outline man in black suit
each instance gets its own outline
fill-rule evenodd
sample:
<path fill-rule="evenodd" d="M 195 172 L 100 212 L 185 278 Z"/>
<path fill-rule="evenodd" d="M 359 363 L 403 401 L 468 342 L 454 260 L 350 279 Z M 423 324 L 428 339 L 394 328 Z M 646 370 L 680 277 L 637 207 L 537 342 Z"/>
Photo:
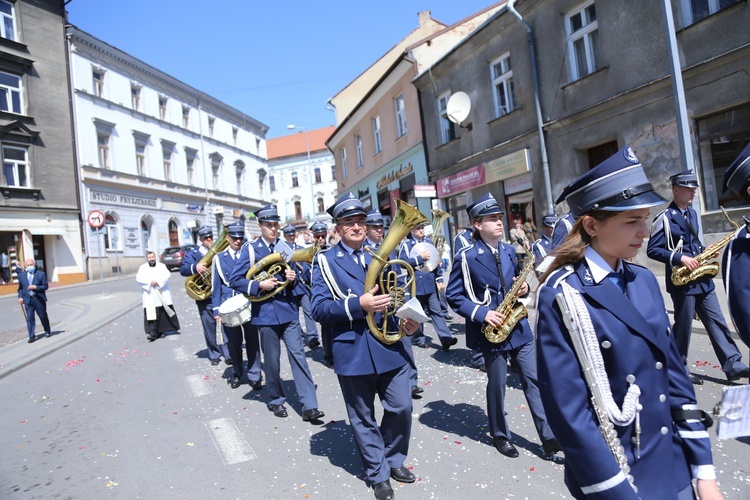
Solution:
<path fill-rule="evenodd" d="M 34 260 L 30 258 L 25 260 L 26 269 L 17 268 L 18 288 L 18 303 L 24 306 L 26 314 L 28 333 L 29 337 L 27 342 L 32 343 L 36 340 L 35 333 L 35 312 L 39 317 L 45 332 L 45 337 L 51 337 L 51 328 L 46 309 L 46 291 L 48 287 L 48 283 L 46 275 L 43 271 L 36 269 Z"/>

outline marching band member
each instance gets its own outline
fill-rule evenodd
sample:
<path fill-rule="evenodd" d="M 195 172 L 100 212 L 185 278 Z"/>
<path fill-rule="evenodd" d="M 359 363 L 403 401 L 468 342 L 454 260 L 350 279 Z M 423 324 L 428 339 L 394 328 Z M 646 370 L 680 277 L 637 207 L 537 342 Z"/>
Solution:
<path fill-rule="evenodd" d="M 249 321 L 239 326 L 229 326 L 221 324 L 227 343 L 227 347 L 233 364 L 234 373 L 230 381 L 231 388 L 239 388 L 243 374 L 243 362 L 242 343 L 244 338 L 248 362 L 248 381 L 253 390 L 260 390 L 262 386 L 260 345 L 257 328 L 250 323 Z M 215 256 L 212 266 L 213 271 L 212 288 L 212 305 L 216 322 L 222 323 L 218 311 L 222 303 L 228 299 L 240 294 L 229 286 L 229 280 L 245 238 L 245 228 L 243 222 L 236 222 L 226 226 L 227 232 L 226 238 L 229 245 L 227 249 Z"/>
<path fill-rule="evenodd" d="M 750 293 L 750 241 L 750 218 L 744 217 L 745 226 L 738 231 L 734 239 L 725 250 L 721 267 L 723 275 L 731 316 L 741 339 L 746 345 L 750 346 Z M 724 179 L 724 192 L 728 189 L 740 196 L 746 204 L 750 204 L 750 145 L 749 143 L 726 171 Z"/>
<path fill-rule="evenodd" d="M 650 208 L 665 202 L 653 190 L 638 160 L 629 146 L 572 182 L 562 193 L 577 220 L 565 242 L 556 249 L 556 259 L 542 278 L 546 280 L 538 293 L 537 348 L 541 397 L 552 427 L 565 453 L 565 482 L 574 498 L 610 499 L 615 498 L 694 499 L 690 476 L 697 479 L 697 489 L 700 499 L 721 498 L 715 478 L 709 436 L 704 422 L 706 415 L 697 409 L 695 394 L 670 331 L 669 322 L 658 283 L 651 271 L 626 261 L 637 254 L 649 232 L 646 223 Z M 614 425 L 608 434 L 601 429 Z"/>
<path fill-rule="evenodd" d="M 542 228 L 542 233 L 541 237 L 533 243 L 531 249 L 534 256 L 537 267 L 541 264 L 551 251 L 552 245 L 552 239 L 551 239 L 555 224 L 558 218 L 555 214 L 548 214 L 543 217 Z M 541 273 L 537 272 L 537 278 Z"/>
<path fill-rule="evenodd" d="M 705 249 L 699 238 L 699 221 L 696 211 L 690 208 L 698 186 L 697 177 L 693 171 L 684 171 L 670 177 L 672 188 L 673 200 L 667 208 L 655 217 L 647 249 L 648 256 L 652 259 L 664 263 L 666 270 L 665 277 L 667 290 L 671 296 L 674 304 L 674 318 L 673 333 L 678 349 L 686 364 L 688 354 L 693 318 L 697 312 L 708 334 L 722 370 L 730 381 L 748 378 L 750 371 L 742 361 L 742 357 L 732 337 L 719 305 L 712 276 L 705 275 L 679 286 L 672 283 L 672 266 L 684 265 L 691 271 L 700 265 L 694 258 Z M 690 380 L 699 385 L 703 383 L 703 379 L 692 375 Z"/>
<path fill-rule="evenodd" d="M 306 262 L 295 262 L 297 277 L 297 282 L 294 291 L 299 300 L 299 307 L 302 309 L 305 322 L 305 327 L 303 337 L 304 342 L 308 345 L 311 350 L 317 349 L 320 345 L 316 322 L 312 319 L 310 302 L 311 292 L 311 265 Z M 288 224 L 282 228 L 282 232 L 286 241 L 293 250 L 299 250 L 305 248 L 296 243 L 297 231 L 294 225 Z"/>
<path fill-rule="evenodd" d="M 335 246 L 317 253 L 313 265 L 313 317 L 322 324 L 330 324 L 335 367 L 356 445 L 365 467 L 366 480 L 373 488 L 376 499 L 391 499 L 395 496 L 388 478 L 411 484 L 417 478 L 403 465 L 408 452 L 412 421 L 412 403 L 410 391 L 409 370 L 411 360 L 402 341 L 387 345 L 379 341 L 370 333 L 365 314 L 382 312 L 391 300 L 388 294 L 379 293 L 377 284 L 372 290 L 364 290 L 366 270 L 374 256 L 362 250 L 366 234 L 366 218 L 362 202 L 351 193 L 346 193 L 328 211 L 334 219 L 341 239 Z M 374 399 L 376 395 L 381 399 L 384 412 L 380 425 L 375 419 Z M 413 334 L 418 327 L 414 321 L 402 320 L 402 327 L 407 336 Z"/>
<path fill-rule="evenodd" d="M 329 368 L 333 368 L 333 357 L 331 343 L 331 337 L 329 325 L 324 324 L 320 324 L 321 329 L 320 336 L 324 352 L 324 364 Z M 319 251 L 328 248 L 327 240 L 328 232 L 328 228 L 326 224 L 320 221 L 316 221 L 309 227 L 313 235 L 313 244 L 318 243 Z"/>
<path fill-rule="evenodd" d="M 455 257 L 460 251 L 473 243 L 473 228 L 469 226 L 456 234 L 453 244 L 453 261 L 455 264 Z M 474 367 L 485 373 L 486 373 L 486 367 L 483 356 L 478 343 L 472 351 L 472 356 L 470 364 Z"/>
<path fill-rule="evenodd" d="M 211 297 L 201 300 L 195 300 L 197 306 L 207 347 L 208 357 L 212 365 L 218 365 L 222 356 L 228 366 L 232 363 L 226 343 L 217 345 L 216 324 L 215 313 L 213 309 Z M 210 226 L 204 225 L 196 232 L 201 243 L 199 247 L 185 254 L 180 270 L 181 275 L 187 277 L 198 274 L 211 276 L 210 266 L 200 263 L 201 258 L 206 255 L 213 242 L 213 232 Z"/>
<path fill-rule="evenodd" d="M 575 222 L 575 218 L 572 213 L 569 212 L 568 214 L 559 218 L 555 223 L 551 239 L 551 246 L 550 251 L 556 249 L 564 240 L 570 232 Z M 557 205 L 562 202 L 564 198 L 560 197 L 556 202 Z"/>
<path fill-rule="evenodd" d="M 505 318 L 495 311 L 517 277 L 515 251 L 512 246 L 502 243 L 503 229 L 502 217 L 504 212 L 489 192 L 466 209 L 475 231 L 474 244 L 465 248 L 456 255 L 451 272 L 447 292 L 448 301 L 452 308 L 466 319 L 467 345 L 473 349 L 478 346 L 484 355 L 488 381 L 486 391 L 489 426 L 494 445 L 501 454 L 511 458 L 519 457 L 519 453 L 510 440 L 511 434 L 504 412 L 504 405 L 508 358 L 515 359 L 518 365 L 523 389 L 538 434 L 542 442 L 544 454 L 549 457 L 560 449 L 549 426 L 539 395 L 534 344 L 534 338 L 526 318 L 522 318 L 515 326 L 506 340 L 499 343 L 491 343 L 481 331 L 483 324 L 488 323 L 494 326 L 500 326 Z M 518 293 L 519 298 L 529 293 L 529 284 L 524 282 Z"/>
<path fill-rule="evenodd" d="M 302 421 L 318 421 L 325 414 L 318 407 L 315 385 L 304 352 L 301 329 L 299 323 L 299 310 L 291 285 L 267 300 L 253 302 L 251 324 L 257 327 L 264 356 L 264 367 L 269 408 L 277 418 L 287 417 L 288 413 L 284 405 L 286 397 L 280 372 L 281 340 L 285 344 L 297 393 L 303 408 Z M 282 280 L 294 281 L 296 277 L 295 270 L 287 269 L 284 275 L 278 274 L 261 281 L 247 279 L 246 274 L 255 263 L 272 254 L 279 243 L 279 218 L 276 205 L 267 205 L 255 212 L 261 232 L 261 237 L 251 244 L 247 243 L 243 245 L 230 278 L 230 286 L 235 290 L 251 297 L 259 297 L 274 290 Z"/>
<path fill-rule="evenodd" d="M 423 234 L 426 223 L 415 227 L 402 243 L 399 250 L 399 258 L 409 263 L 414 269 L 414 278 L 417 282 L 416 295 L 424 310 L 431 319 L 433 327 L 440 340 L 443 350 L 448 350 L 458 342 L 452 334 L 448 326 L 444 315 L 441 309 L 438 292 L 445 287 L 443 276 L 438 265 L 431 271 L 420 271 L 419 269 L 430 256 L 427 251 L 422 251 L 421 254 L 410 257 L 411 250 L 416 244 L 425 242 L 434 246 L 434 242 Z M 420 324 L 420 333 L 413 339 L 413 343 L 422 348 L 428 348 L 428 342 L 423 333 L 423 329 Z"/>

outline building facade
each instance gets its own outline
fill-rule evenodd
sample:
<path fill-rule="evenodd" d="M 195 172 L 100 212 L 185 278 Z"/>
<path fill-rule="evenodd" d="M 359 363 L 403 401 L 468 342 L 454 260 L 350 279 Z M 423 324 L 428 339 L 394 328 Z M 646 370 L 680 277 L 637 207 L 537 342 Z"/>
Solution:
<path fill-rule="evenodd" d="M 81 224 L 74 165 L 74 155 L 64 37 L 65 14 L 62 0 L 13 1 L 0 0 L 0 141 L 4 170 L 0 178 L 0 252 L 3 264 L 10 264 L 1 270 L 0 293 L 15 293 L 17 289 L 14 270 L 15 262 L 33 258 L 38 268 L 44 269 L 52 283 L 73 283 L 85 280 L 81 247 Z"/>
<path fill-rule="evenodd" d="M 277 205 L 282 225 L 293 224 L 300 230 L 307 228 L 317 219 L 328 224 L 332 221 L 326 209 L 335 202 L 337 193 L 336 172 L 333 156 L 324 143 L 336 128 L 332 126 L 311 130 L 306 130 L 281 137 L 267 140 L 269 175 L 269 195 L 271 202 Z"/>
<path fill-rule="evenodd" d="M 217 236 L 221 225 L 246 218 L 265 203 L 269 194 L 265 136 L 268 129 L 266 125 L 70 25 L 67 31 L 80 182 L 81 208 L 84 216 L 95 209 L 105 213 L 106 223 L 101 232 L 85 231 L 85 249 L 90 277 L 99 277 L 99 256 L 103 259 L 104 275 L 134 272 L 142 262 L 146 251 L 161 252 L 167 247 L 194 243 L 196 229 L 204 224 L 212 225 Z M 247 223 L 248 234 L 260 234 L 251 216 Z"/>
<path fill-rule="evenodd" d="M 530 26 L 534 38 L 543 142 L 536 115 L 533 66 L 525 26 L 505 7 L 415 80 L 424 120 L 425 146 L 431 180 L 457 220 L 465 219 L 465 207 L 477 197 L 489 191 L 505 205 L 509 224 L 518 218 L 538 224 L 563 189 L 572 180 L 627 145 L 631 145 L 657 190 L 667 199 L 672 198 L 668 177 L 682 169 L 666 37 L 660 1 L 648 0 L 640 3 L 566 0 L 526 0 L 515 4 L 519 13 Z M 707 244 L 731 229 L 718 208 L 722 204 L 736 220 L 750 211 L 740 200 L 720 191 L 724 171 L 750 139 L 750 77 L 745 70 L 750 63 L 750 7 L 745 1 L 697 2 L 677 0 L 672 2 L 690 132 L 689 144 L 702 185 L 693 205 L 700 214 Z M 448 119 L 445 103 L 459 90 L 469 95 L 472 109 L 460 127 Z M 645 252 L 636 259 L 663 273 L 645 257 Z M 556 208 L 559 215 L 568 212 L 564 203 Z"/>

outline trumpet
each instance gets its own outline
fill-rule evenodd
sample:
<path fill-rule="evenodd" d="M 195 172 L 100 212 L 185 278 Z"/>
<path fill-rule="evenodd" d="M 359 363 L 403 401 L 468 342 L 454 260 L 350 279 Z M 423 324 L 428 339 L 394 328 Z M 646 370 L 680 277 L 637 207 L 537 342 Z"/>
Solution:
<path fill-rule="evenodd" d="M 378 280 L 380 292 L 389 294 L 392 300 L 390 305 L 383 313 L 382 326 L 377 325 L 373 312 L 366 312 L 366 320 L 371 333 L 381 342 L 387 345 L 395 343 L 403 337 L 404 333 L 402 327 L 395 331 L 388 331 L 388 319 L 404 304 L 406 289 L 410 287 L 412 297 L 416 295 L 416 284 L 413 267 L 405 261 L 400 259 L 388 260 L 389 255 L 406 235 L 416 226 L 427 222 L 427 218 L 416 208 L 396 198 L 397 214 L 386 236 L 383 240 L 376 253 L 369 252 L 373 255 L 373 259 L 367 270 L 364 286 L 365 291 L 371 290 Z M 408 277 L 404 286 L 399 288 L 397 281 L 397 273 L 392 270 L 385 272 L 387 268 L 395 265 L 402 266 Z"/>
<path fill-rule="evenodd" d="M 254 281 L 263 281 L 272 277 L 277 274 L 282 274 L 291 269 L 286 260 L 285 256 L 280 253 L 275 252 L 259 260 L 249 269 L 246 275 L 246 279 Z M 304 262 L 311 263 L 315 254 L 320 247 L 316 244 L 312 246 L 294 251 L 289 262 Z M 261 302 L 269 299 L 284 290 L 291 283 L 289 280 L 279 281 L 277 286 L 268 293 L 257 297 L 248 296 L 248 300 L 252 302 Z"/>

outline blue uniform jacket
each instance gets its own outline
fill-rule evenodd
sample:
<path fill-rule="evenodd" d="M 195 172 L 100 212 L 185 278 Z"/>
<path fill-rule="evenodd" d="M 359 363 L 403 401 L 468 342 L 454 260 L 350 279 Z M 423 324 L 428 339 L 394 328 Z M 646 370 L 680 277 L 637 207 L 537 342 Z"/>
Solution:
<path fill-rule="evenodd" d="M 504 296 L 501 290 L 501 282 L 496 262 L 491 249 L 480 239 L 457 254 L 454 258 L 446 293 L 447 300 L 452 309 L 466 319 L 466 346 L 472 349 L 480 348 L 484 351 L 504 350 L 512 350 L 533 341 L 533 336 L 526 317 L 519 321 L 508 338 L 503 342 L 498 344 L 489 342 L 481 331 L 487 313 L 497 308 L 502 301 Z M 500 254 L 506 292 L 513 286 L 516 266 L 516 250 L 511 246 L 500 242 Z"/>
<path fill-rule="evenodd" d="M 267 300 L 252 303 L 251 324 L 256 325 L 279 325 L 298 320 L 299 316 L 299 310 L 294 291 L 295 284 L 291 283 L 284 290 Z M 230 286 L 236 291 L 252 297 L 257 297 L 261 295 L 259 281 L 249 280 L 245 277 L 248 271 L 254 264 L 272 253 L 262 238 L 258 238 L 255 242 L 246 242 L 242 247 L 230 277 Z M 276 274 L 276 278 L 280 281 L 286 281 L 284 274 Z"/>
<path fill-rule="evenodd" d="M 311 293 L 310 287 L 311 279 L 311 264 L 306 262 L 293 262 L 289 264 L 291 269 L 295 271 L 297 275 L 294 286 L 293 292 L 294 296 L 299 297 L 303 295 L 310 295 Z M 301 250 L 307 248 L 295 243 L 290 245 L 294 251 Z"/>
<path fill-rule="evenodd" d="M 535 258 L 536 265 L 540 265 L 543 260 L 551 251 L 551 238 L 545 235 L 541 235 L 543 236 L 532 244 L 532 252 Z"/>
<path fill-rule="evenodd" d="M 206 253 L 208 249 L 202 245 L 200 247 L 194 248 L 185 254 L 179 271 L 182 276 L 188 277 L 198 273 L 196 266 Z M 196 303 L 208 303 L 211 299 L 209 298 L 204 301 L 196 301 Z"/>
<path fill-rule="evenodd" d="M 473 233 L 473 228 L 466 228 L 459 232 L 454 238 L 452 251 L 454 257 L 459 251 L 473 243 L 472 237 Z"/>
<path fill-rule="evenodd" d="M 437 292 L 436 281 L 443 281 L 442 272 L 438 266 L 431 272 L 423 272 L 418 270 L 418 266 L 421 266 L 425 261 L 418 255 L 413 258 L 409 257 L 410 251 L 418 242 L 414 239 L 408 236 L 401 244 L 399 250 L 399 258 L 409 263 L 414 268 L 414 272 L 416 283 L 416 296 L 433 294 Z M 433 241 L 425 237 L 423 241 L 434 245 Z"/>
<path fill-rule="evenodd" d="M 25 304 L 29 304 L 31 296 L 28 292 L 33 292 L 41 301 L 46 303 L 47 299 L 46 295 L 46 291 L 48 288 L 48 283 L 46 273 L 40 270 L 35 270 L 30 284 L 27 277 L 27 272 L 19 267 L 17 267 L 16 271 L 18 282 L 18 298 L 22 298 Z M 28 290 L 28 285 L 36 285 L 37 289 L 35 290 Z"/>
<path fill-rule="evenodd" d="M 724 253 L 721 267 L 731 316 L 739 334 L 744 342 L 750 347 L 750 233 L 747 226 L 739 230 L 732 241 L 727 247 Z"/>
<path fill-rule="evenodd" d="M 575 218 L 572 213 L 568 213 L 566 216 L 562 217 L 556 221 L 551 239 L 551 250 L 553 250 L 562 244 L 562 243 L 569 233 L 575 222 Z"/>
<path fill-rule="evenodd" d="M 650 237 L 647 248 L 647 255 L 652 259 L 664 263 L 666 268 L 666 288 L 668 293 L 682 295 L 695 295 L 709 292 L 715 289 L 711 276 L 705 275 L 682 286 L 676 286 L 671 282 L 672 267 L 681 265 L 680 260 L 683 255 L 694 256 L 698 255 L 704 248 L 696 236 L 691 232 L 681 211 L 673 201 L 666 209 L 656 216 L 652 225 Z M 699 224 L 696 212 L 689 207 L 691 223 L 697 235 Z"/>
<path fill-rule="evenodd" d="M 359 296 L 363 294 L 366 271 L 354 259 L 341 242 L 331 248 L 319 251 L 316 255 L 313 263 L 312 316 L 318 323 L 330 325 L 331 333 L 334 369 L 337 374 L 347 376 L 379 374 L 400 368 L 410 362 L 403 342 L 396 342 L 390 345 L 386 345 L 377 340 L 370 332 L 366 320 L 366 316 L 359 303 Z M 373 257 L 365 251 L 365 261 L 368 268 Z M 374 317 L 378 325 L 383 324 L 379 314 Z M 398 326 L 394 323 L 389 326 L 389 330 L 394 331 Z"/>
<path fill-rule="evenodd" d="M 212 265 L 212 302 L 211 306 L 216 316 L 219 312 L 219 308 L 223 302 L 232 297 L 240 293 L 233 289 L 229 285 L 229 280 L 236 262 L 232 257 L 229 249 L 224 250 L 226 251 L 221 252 L 214 257 Z"/>
<path fill-rule="evenodd" d="M 565 453 L 565 482 L 575 498 L 647 498 L 658 499 L 675 498 L 676 493 L 690 484 L 691 476 L 690 465 L 708 465 L 712 463 L 709 434 L 700 421 L 674 423 L 671 412 L 681 409 L 697 409 L 695 395 L 670 330 L 670 325 L 657 281 L 651 272 L 641 267 L 624 262 L 624 276 L 629 300 L 623 300 L 623 293 L 607 278 L 596 284 L 585 260 L 573 268 L 567 267 L 553 272 L 538 292 L 537 351 L 539 386 L 549 424 Z M 641 390 L 640 435 L 640 458 L 636 458 L 635 424 L 615 428 L 621 441 L 639 493 L 634 493 L 627 481 L 617 482 L 619 468 L 600 432 L 590 402 L 590 394 L 555 298 L 563 280 L 580 292 L 590 314 L 615 402 L 620 408 L 629 385 L 627 378 L 632 377 Z M 586 488 L 597 485 L 601 491 L 594 493 Z"/>

